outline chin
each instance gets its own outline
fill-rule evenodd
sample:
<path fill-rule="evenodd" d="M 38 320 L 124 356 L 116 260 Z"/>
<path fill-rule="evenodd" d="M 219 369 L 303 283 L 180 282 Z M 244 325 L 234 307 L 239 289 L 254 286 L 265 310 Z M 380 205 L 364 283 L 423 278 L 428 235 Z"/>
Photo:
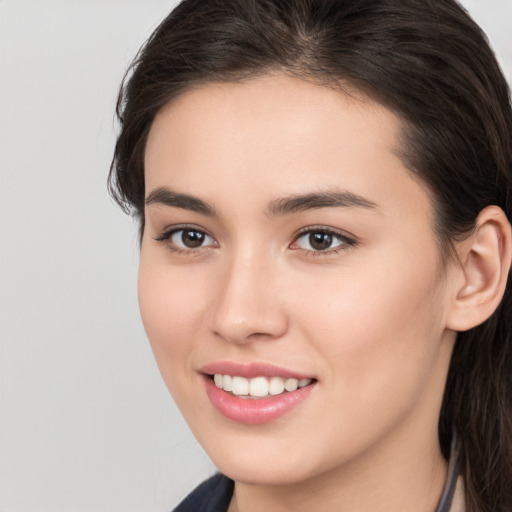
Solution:
<path fill-rule="evenodd" d="M 235 481 L 250 485 L 258 485 L 260 486 L 273 485 L 279 486 L 296 484 L 307 479 L 308 475 L 302 472 L 298 472 L 296 467 L 294 468 L 287 464 L 282 466 L 274 463 L 258 462 L 253 461 L 246 464 L 230 460 L 222 460 L 217 466 L 220 472 Z"/>
<path fill-rule="evenodd" d="M 265 445 L 257 441 L 253 443 L 234 443 L 228 447 L 220 443 L 213 447 L 206 444 L 204 448 L 220 472 L 235 481 L 253 485 L 292 485 L 308 479 L 316 474 L 315 469 L 305 451 L 287 446 L 277 450 L 269 443 Z"/>

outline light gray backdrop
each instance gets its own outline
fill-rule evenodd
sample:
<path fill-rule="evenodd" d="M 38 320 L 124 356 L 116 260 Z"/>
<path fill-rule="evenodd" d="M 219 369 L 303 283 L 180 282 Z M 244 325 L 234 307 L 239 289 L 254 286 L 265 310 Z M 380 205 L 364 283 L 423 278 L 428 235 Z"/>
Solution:
<path fill-rule="evenodd" d="M 113 111 L 117 89 L 124 71 L 137 49 L 175 2 L 160 0 L 0 0 L 0 512 L 168 512 L 194 485 L 213 471 L 213 467 L 188 431 L 162 384 L 139 319 L 136 296 L 137 243 L 135 225 L 111 203 L 105 184 L 114 141 Z M 510 80 L 512 76 L 512 0 L 463 0 L 488 33 Z"/>

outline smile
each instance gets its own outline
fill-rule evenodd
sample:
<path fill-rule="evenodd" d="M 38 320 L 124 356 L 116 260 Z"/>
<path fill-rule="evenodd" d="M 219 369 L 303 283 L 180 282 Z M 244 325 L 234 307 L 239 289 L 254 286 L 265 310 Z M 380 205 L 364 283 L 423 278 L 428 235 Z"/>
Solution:
<path fill-rule="evenodd" d="M 240 376 L 214 374 L 213 379 L 216 387 L 241 398 L 249 399 L 253 398 L 263 398 L 269 396 L 273 396 L 296 391 L 297 389 L 305 387 L 312 383 L 312 379 L 306 378 L 300 379 L 275 376 L 269 378 L 264 376 L 259 376 L 252 378 L 247 378 Z"/>
<path fill-rule="evenodd" d="M 318 382 L 316 378 L 272 365 L 266 364 L 238 364 L 230 362 L 218 362 L 201 368 L 201 372 L 207 397 L 214 408 L 224 417 L 235 422 L 250 425 L 267 423 L 276 420 L 282 416 L 298 409 L 313 393 L 317 387 Z"/>

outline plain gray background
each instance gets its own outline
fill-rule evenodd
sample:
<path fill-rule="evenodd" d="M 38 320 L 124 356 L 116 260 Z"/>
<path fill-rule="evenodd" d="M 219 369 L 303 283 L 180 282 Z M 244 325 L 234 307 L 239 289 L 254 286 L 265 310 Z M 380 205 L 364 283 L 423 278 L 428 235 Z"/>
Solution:
<path fill-rule="evenodd" d="M 136 226 L 109 200 L 105 184 L 115 138 L 114 105 L 119 83 L 136 50 L 176 2 L 159 0 L 0 0 L 0 499 L 0 512 L 167 512 L 199 481 L 212 473 L 213 467 L 189 432 L 162 383 L 139 319 L 136 294 L 137 248 Z M 512 79 L 512 0 L 466 0 L 462 1 L 487 32 L 507 74 Z"/>

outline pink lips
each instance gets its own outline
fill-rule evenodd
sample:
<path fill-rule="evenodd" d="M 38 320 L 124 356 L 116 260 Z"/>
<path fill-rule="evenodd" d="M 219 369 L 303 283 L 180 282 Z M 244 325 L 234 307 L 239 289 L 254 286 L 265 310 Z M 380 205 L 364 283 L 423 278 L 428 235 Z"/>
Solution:
<path fill-rule="evenodd" d="M 316 381 L 309 385 L 291 392 L 284 392 L 278 395 L 255 399 L 240 398 L 217 387 L 210 376 L 216 374 L 239 376 L 247 378 L 262 376 L 268 377 L 277 376 L 285 378 L 295 378 L 299 380 L 305 378 L 313 378 L 271 365 L 263 364 L 257 364 L 241 365 L 229 362 L 220 362 L 205 366 L 200 370 L 204 375 L 205 386 L 207 395 L 216 409 L 227 418 L 245 424 L 258 424 L 270 422 L 284 415 L 307 398 L 315 386 Z"/>

